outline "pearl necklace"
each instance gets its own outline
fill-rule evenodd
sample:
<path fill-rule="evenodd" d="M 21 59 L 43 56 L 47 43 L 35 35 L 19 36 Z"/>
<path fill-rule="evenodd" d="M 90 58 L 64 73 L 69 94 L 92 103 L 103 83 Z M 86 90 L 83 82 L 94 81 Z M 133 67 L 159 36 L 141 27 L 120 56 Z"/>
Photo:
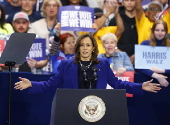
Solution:
<path fill-rule="evenodd" d="M 89 65 L 88 65 L 84 67 L 89 68 L 92 64 L 92 60 Z M 82 61 L 79 61 L 81 67 L 84 65 L 80 62 Z"/>

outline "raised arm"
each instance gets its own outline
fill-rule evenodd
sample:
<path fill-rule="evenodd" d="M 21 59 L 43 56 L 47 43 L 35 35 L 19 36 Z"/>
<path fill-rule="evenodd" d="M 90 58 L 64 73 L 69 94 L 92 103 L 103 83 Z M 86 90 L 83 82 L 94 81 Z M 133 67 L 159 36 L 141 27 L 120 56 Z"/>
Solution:
<path fill-rule="evenodd" d="M 122 34 L 124 31 L 124 25 L 121 17 L 119 13 L 117 11 L 116 15 L 116 19 L 117 29 L 115 33 L 115 35 L 119 38 Z"/>
<path fill-rule="evenodd" d="M 142 15 L 144 12 L 143 8 L 142 7 L 142 0 L 136 0 L 136 15 L 138 20 L 140 20 L 142 16 Z"/>
<path fill-rule="evenodd" d="M 102 17 L 97 20 L 95 21 L 97 22 L 95 22 L 98 27 L 98 29 L 102 28 L 104 25 L 110 14 L 115 13 L 117 8 L 117 1 L 115 0 L 114 2 L 106 3 L 105 2 L 104 8 L 106 11 L 105 15 L 104 13 Z"/>

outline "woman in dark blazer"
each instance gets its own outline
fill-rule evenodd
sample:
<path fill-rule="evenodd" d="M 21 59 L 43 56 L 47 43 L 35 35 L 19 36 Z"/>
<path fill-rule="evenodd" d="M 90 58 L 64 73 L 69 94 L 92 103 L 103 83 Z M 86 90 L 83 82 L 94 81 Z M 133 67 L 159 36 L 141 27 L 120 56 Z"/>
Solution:
<path fill-rule="evenodd" d="M 98 53 L 98 49 L 96 41 L 92 35 L 88 34 L 84 34 L 78 38 L 76 43 L 75 52 L 75 59 L 65 60 L 61 61 L 56 73 L 55 76 L 50 77 L 49 81 L 37 82 L 29 81 L 28 79 L 19 77 L 19 79 L 22 81 L 15 83 L 15 89 L 19 89 L 22 90 L 28 88 L 30 93 L 43 93 L 43 92 L 58 88 L 75 89 L 106 89 L 107 82 L 110 86 L 111 86 L 116 89 L 127 89 L 125 90 L 129 93 L 135 94 L 139 94 L 138 95 L 143 93 L 143 90 L 152 92 L 156 92 L 161 89 L 159 84 L 155 84 L 151 83 L 152 81 L 153 80 L 149 81 L 143 83 L 143 84 L 139 83 L 135 83 L 124 81 L 118 80 L 118 78 L 114 76 L 109 63 L 106 59 L 101 59 L 97 58 Z"/>

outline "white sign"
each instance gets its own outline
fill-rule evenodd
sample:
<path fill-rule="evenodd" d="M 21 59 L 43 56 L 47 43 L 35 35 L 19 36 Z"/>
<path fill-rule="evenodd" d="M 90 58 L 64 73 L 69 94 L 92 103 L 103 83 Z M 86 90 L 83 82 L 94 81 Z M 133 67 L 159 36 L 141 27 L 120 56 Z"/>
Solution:
<path fill-rule="evenodd" d="M 156 46 L 154 47 L 146 45 L 135 45 L 135 68 L 138 69 L 149 69 L 155 67 L 163 69 L 170 69 L 170 47 Z"/>

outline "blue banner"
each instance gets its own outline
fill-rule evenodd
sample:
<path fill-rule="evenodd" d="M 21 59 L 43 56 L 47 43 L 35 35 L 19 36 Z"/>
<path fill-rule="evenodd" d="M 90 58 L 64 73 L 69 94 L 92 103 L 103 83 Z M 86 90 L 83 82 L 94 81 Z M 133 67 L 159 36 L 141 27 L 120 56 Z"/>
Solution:
<path fill-rule="evenodd" d="M 31 58 L 37 61 L 44 60 L 46 59 L 46 40 L 44 39 L 35 39 L 33 44 L 32 45 L 32 46 L 28 54 L 27 58 Z"/>
<path fill-rule="evenodd" d="M 92 25 L 94 21 L 94 9 L 92 8 L 87 7 L 83 6 L 77 6 L 69 5 L 71 6 L 67 6 L 59 7 L 59 10 L 58 19 L 61 25 L 61 30 L 74 31 L 79 31 L 92 32 L 96 32 L 94 31 L 96 30 L 92 29 Z"/>

